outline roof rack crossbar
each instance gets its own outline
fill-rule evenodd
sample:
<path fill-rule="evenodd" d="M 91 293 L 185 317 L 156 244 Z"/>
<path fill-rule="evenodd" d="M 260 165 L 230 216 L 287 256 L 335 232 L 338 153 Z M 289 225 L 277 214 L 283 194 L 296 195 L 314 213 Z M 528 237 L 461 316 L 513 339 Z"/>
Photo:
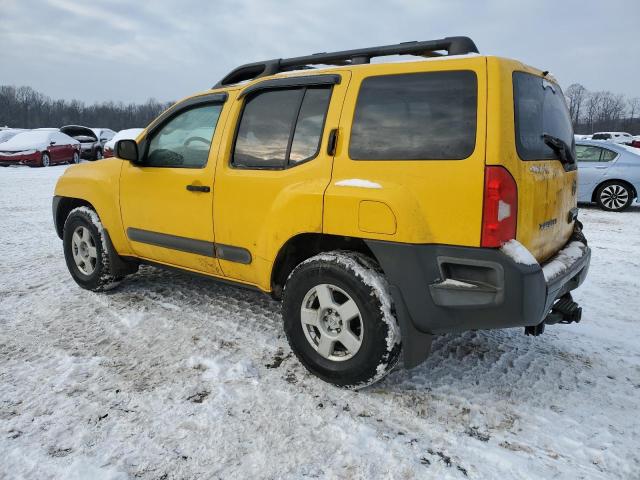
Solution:
<path fill-rule="evenodd" d="M 282 59 L 276 59 L 246 64 L 238 67 L 225 76 L 214 88 L 249 80 L 297 68 L 302 68 L 312 65 L 353 65 L 370 63 L 371 58 L 384 56 L 395 55 L 440 56 L 442 51 L 446 51 L 448 55 L 459 55 L 478 52 L 476 45 L 469 37 L 460 36 L 456 37 L 448 37 L 437 40 L 404 42 L 397 44 L 334 52 L 324 52 L 305 56 Z"/>

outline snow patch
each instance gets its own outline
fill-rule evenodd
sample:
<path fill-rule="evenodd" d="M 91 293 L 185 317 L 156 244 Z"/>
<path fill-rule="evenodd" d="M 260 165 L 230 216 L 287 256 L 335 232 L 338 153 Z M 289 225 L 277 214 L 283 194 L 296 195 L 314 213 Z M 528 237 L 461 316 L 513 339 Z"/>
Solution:
<path fill-rule="evenodd" d="M 207 381 L 224 382 L 230 382 L 241 381 L 249 379 L 255 382 L 259 375 L 258 371 L 252 362 L 248 359 L 244 359 L 237 362 L 232 362 L 227 359 L 218 357 L 216 358 L 190 357 L 187 363 L 190 368 L 203 371 L 202 378 Z"/>
<path fill-rule="evenodd" d="M 574 241 L 570 243 L 563 249 L 549 262 L 543 266 L 543 273 L 546 281 L 549 282 L 563 273 L 568 269 L 579 259 L 584 255 L 584 251 L 586 247 L 583 242 Z"/>
<path fill-rule="evenodd" d="M 382 186 L 378 183 L 367 180 L 361 179 L 345 179 L 335 183 L 336 186 L 341 186 L 354 187 L 374 189 L 382 189 Z"/>
<path fill-rule="evenodd" d="M 474 284 L 457 280 L 453 279 L 447 279 L 437 284 L 440 286 L 448 286 L 462 288 L 478 288 L 478 286 Z"/>
<path fill-rule="evenodd" d="M 526 247 L 516 240 L 512 239 L 501 246 L 500 250 L 517 263 L 524 265 L 537 265 L 538 263 L 534 256 L 530 252 Z"/>

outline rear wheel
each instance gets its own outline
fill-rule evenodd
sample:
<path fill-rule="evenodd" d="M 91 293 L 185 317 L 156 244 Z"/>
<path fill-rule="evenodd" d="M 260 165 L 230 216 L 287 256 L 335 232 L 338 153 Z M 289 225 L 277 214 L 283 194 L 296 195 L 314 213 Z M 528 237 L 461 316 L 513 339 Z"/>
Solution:
<path fill-rule="evenodd" d="M 42 153 L 40 164 L 41 167 L 48 167 L 50 164 L 50 158 L 49 154 L 45 152 L 46 153 Z"/>
<path fill-rule="evenodd" d="M 390 372 L 397 362 L 401 348 L 399 331 L 386 281 L 377 264 L 364 255 L 352 252 L 335 251 L 318 255 L 304 262 L 294 269 L 286 284 L 283 297 L 283 311 L 284 327 L 290 346 L 298 358 L 309 371 L 324 380 L 341 387 L 358 388 L 374 383 Z"/>
<path fill-rule="evenodd" d="M 622 182 L 616 181 L 605 182 L 602 186 L 599 187 L 596 196 L 596 200 L 598 204 L 603 210 L 610 211 L 620 211 L 624 210 L 630 206 L 633 200 L 633 196 L 632 191 L 628 185 Z"/>

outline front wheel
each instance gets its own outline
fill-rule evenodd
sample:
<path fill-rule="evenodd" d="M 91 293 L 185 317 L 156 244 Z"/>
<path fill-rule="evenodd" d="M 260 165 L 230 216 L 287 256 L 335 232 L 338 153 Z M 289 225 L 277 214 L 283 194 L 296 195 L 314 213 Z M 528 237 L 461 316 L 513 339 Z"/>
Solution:
<path fill-rule="evenodd" d="M 41 159 L 40 166 L 43 167 L 48 167 L 50 164 L 50 158 L 49 154 L 45 152 L 45 153 L 42 154 Z"/>
<path fill-rule="evenodd" d="M 622 211 L 629 207 L 633 200 L 632 192 L 627 184 L 617 181 L 611 181 L 603 184 L 598 190 L 596 196 L 597 203 L 603 210 L 610 211 Z"/>
<path fill-rule="evenodd" d="M 87 207 L 78 207 L 71 211 L 64 224 L 63 237 L 63 246 L 66 263 L 70 274 L 80 287 L 94 291 L 105 291 L 117 286 L 121 278 L 113 274 L 108 250 L 109 244 L 106 240 L 103 227 L 96 213 Z"/>
<path fill-rule="evenodd" d="M 78 152 L 74 152 L 73 155 L 71 162 L 73 164 L 79 164 L 80 162 L 80 157 Z"/>
<path fill-rule="evenodd" d="M 287 280 L 283 297 L 283 309 L 284 329 L 291 348 L 303 365 L 311 372 L 325 381 L 341 387 L 358 388 L 374 383 L 390 372 L 398 360 L 401 347 L 400 334 L 386 280 L 375 262 L 362 254 L 351 252 L 335 251 L 317 255 L 297 266 Z"/>

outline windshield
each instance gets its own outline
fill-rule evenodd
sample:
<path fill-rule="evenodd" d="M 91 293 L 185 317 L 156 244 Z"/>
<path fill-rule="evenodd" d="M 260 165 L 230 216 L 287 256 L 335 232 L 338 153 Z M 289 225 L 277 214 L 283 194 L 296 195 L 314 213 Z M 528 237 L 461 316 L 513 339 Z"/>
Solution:
<path fill-rule="evenodd" d="M 16 135 L 4 143 L 3 147 L 25 146 L 29 146 L 42 143 L 48 143 L 51 132 L 45 131 L 30 131 L 28 132 L 20 133 Z"/>
<path fill-rule="evenodd" d="M 562 159 L 557 149 L 551 148 L 542 135 L 552 136 L 565 143 L 573 153 L 575 149 L 573 129 L 563 93 L 558 85 L 538 76 L 522 72 L 513 72 L 516 146 L 518 154 L 522 160 L 533 160 Z"/>

